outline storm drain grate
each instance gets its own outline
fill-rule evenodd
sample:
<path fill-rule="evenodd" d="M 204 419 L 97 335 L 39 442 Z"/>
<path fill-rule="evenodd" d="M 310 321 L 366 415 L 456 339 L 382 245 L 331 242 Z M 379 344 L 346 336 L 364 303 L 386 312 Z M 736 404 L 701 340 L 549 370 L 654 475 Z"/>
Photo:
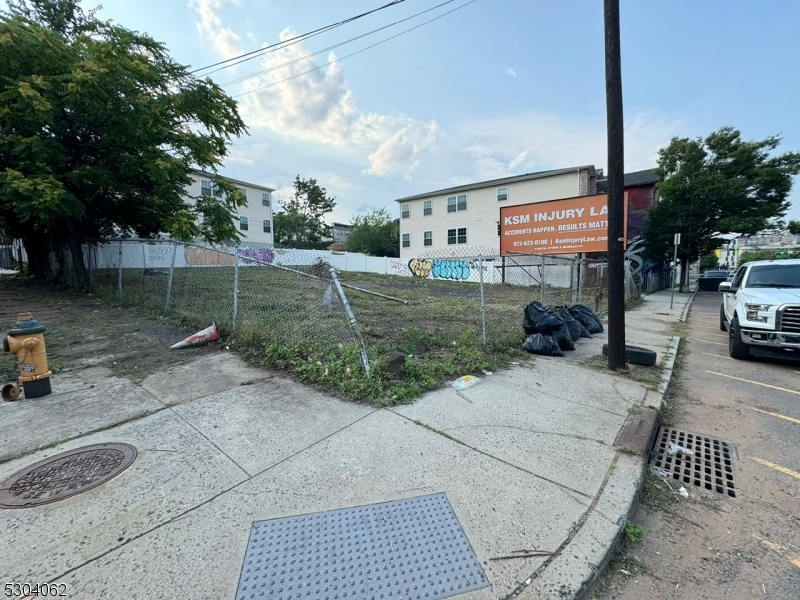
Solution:
<path fill-rule="evenodd" d="M 236 598 L 240 600 L 267 598 L 274 600 L 362 600 L 381 599 L 402 600 L 444 598 L 489 586 L 488 581 L 445 495 L 437 494 L 390 502 L 259 522 L 253 524 Z"/>
<path fill-rule="evenodd" d="M 653 451 L 650 464 L 667 472 L 672 479 L 732 497 L 736 497 L 734 485 L 730 444 L 726 442 L 695 434 L 662 427 L 659 432 Z M 692 451 L 692 456 L 679 451 L 672 455 L 669 454 L 670 442 Z"/>

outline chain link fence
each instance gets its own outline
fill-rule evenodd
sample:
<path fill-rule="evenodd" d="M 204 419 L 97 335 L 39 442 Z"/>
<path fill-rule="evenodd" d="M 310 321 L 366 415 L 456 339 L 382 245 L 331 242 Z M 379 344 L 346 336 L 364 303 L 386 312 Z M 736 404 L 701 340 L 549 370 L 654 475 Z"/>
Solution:
<path fill-rule="evenodd" d="M 221 333 L 246 352 L 279 366 L 310 375 L 307 379 L 320 383 L 336 369 L 346 382 L 356 369 L 368 373 L 377 364 L 378 380 L 385 378 L 393 352 L 422 362 L 405 362 L 405 377 L 422 381 L 421 390 L 435 387 L 442 379 L 467 368 L 491 366 L 491 358 L 518 352 L 525 337 L 522 326 L 524 307 L 534 299 L 552 307 L 584 304 L 600 315 L 607 311 L 608 267 L 604 260 L 523 254 L 501 257 L 495 249 L 455 247 L 401 259 L 370 257 L 351 253 L 273 248 L 257 244 L 235 247 L 214 247 L 170 241 L 125 239 L 84 246 L 84 263 L 90 287 L 102 299 L 170 318 L 193 332 L 215 322 Z M 67 284 L 76 277 L 69 256 L 61 255 L 51 261 L 54 276 Z M 628 271 L 625 291 L 630 298 L 659 284 L 654 280 L 640 284 Z M 373 397 L 382 391 L 357 392 Z"/>

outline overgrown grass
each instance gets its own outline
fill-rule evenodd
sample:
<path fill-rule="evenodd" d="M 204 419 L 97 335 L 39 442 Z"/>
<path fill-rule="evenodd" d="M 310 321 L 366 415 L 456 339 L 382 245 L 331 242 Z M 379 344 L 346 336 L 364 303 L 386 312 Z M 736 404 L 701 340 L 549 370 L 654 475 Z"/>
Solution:
<path fill-rule="evenodd" d="M 481 376 L 483 370 L 501 369 L 510 359 L 525 354 L 521 349 L 525 336 L 521 326 L 524 305 L 540 297 L 540 290 L 507 285 L 485 288 L 486 342 L 484 347 L 479 284 L 356 273 L 342 274 L 342 282 L 404 300 L 405 304 L 347 288 L 346 296 L 358 323 L 369 360 L 371 376 L 366 375 L 355 335 L 336 291 L 324 270 L 315 272 L 321 280 L 274 268 L 240 268 L 235 329 L 233 309 L 233 269 L 226 267 L 175 269 L 168 313 L 169 320 L 191 331 L 202 329 L 214 321 L 227 344 L 253 363 L 285 369 L 302 381 L 336 393 L 344 397 L 383 406 L 407 402 L 466 373 Z M 107 302 L 135 308 L 139 313 L 162 317 L 166 303 L 167 272 L 123 272 L 123 292 L 120 303 L 117 288 L 117 272 L 97 272 L 96 295 Z M 387 371 L 390 353 L 399 352 L 406 356 L 402 378 Z M 547 289 L 545 298 L 554 304 L 568 304 L 570 292 Z"/>

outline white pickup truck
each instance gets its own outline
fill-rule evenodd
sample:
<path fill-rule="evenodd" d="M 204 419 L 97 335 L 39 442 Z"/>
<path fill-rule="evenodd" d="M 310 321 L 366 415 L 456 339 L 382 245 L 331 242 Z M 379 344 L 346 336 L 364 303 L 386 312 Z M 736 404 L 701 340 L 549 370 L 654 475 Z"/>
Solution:
<path fill-rule="evenodd" d="M 741 266 L 737 271 L 732 281 L 719 283 L 719 290 L 724 292 L 720 313 L 720 330 L 729 332 L 729 355 L 736 359 L 747 359 L 755 355 L 800 360 L 800 259 L 789 259 L 751 262 Z"/>

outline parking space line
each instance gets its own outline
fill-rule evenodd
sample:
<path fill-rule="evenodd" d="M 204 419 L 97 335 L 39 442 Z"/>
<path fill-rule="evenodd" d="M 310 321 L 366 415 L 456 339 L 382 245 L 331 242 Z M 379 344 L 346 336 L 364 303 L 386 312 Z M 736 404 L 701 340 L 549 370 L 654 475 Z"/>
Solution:
<path fill-rule="evenodd" d="M 696 341 L 704 343 L 714 344 L 715 345 L 728 346 L 728 344 L 724 343 L 717 342 L 696 338 L 692 338 L 692 341 Z"/>
<path fill-rule="evenodd" d="M 709 356 L 726 359 L 729 360 L 734 360 L 733 358 L 726 356 L 709 353 L 703 352 L 702 354 Z"/>
<path fill-rule="evenodd" d="M 729 336 L 725 334 L 715 333 L 703 332 L 699 332 L 701 335 L 715 337 L 728 338 Z"/>
<path fill-rule="evenodd" d="M 753 457 L 753 460 L 768 467 L 778 471 L 796 478 L 800 481 L 800 473 L 792 470 L 788 468 L 757 457 Z"/>
<path fill-rule="evenodd" d="M 800 424 L 800 419 L 798 419 L 780 414 L 776 412 L 773 412 L 754 407 L 751 407 L 752 410 L 773 416 L 790 421 L 796 423 Z"/>
<path fill-rule="evenodd" d="M 719 376 L 749 383 L 784 392 L 797 395 L 800 395 L 800 391 L 792 390 L 755 381 L 737 377 L 734 376 L 707 370 L 706 373 L 713 374 Z"/>

